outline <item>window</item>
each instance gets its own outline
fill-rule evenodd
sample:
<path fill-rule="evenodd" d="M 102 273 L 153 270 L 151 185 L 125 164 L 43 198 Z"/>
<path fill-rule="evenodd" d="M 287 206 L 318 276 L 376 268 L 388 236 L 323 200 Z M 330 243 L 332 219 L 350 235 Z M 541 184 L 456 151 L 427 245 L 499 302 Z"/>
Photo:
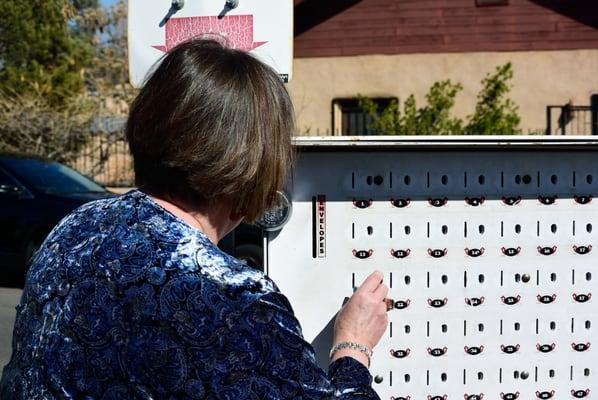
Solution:
<path fill-rule="evenodd" d="M 14 179 L 1 169 L 0 170 L 0 186 L 20 186 Z"/>
<path fill-rule="evenodd" d="M 23 182 L 44 193 L 51 194 L 82 193 L 98 192 L 102 193 L 106 191 L 99 185 L 78 173 L 70 168 L 56 162 L 39 160 L 32 158 L 9 158 L 4 161 L 9 168 L 14 171 L 18 171 L 18 176 Z"/>
<path fill-rule="evenodd" d="M 380 133 L 368 128 L 373 119 L 363 111 L 359 106 L 357 98 L 346 98 L 342 99 L 334 99 L 332 103 L 332 129 L 333 135 L 376 135 Z M 388 98 L 371 98 L 377 105 L 379 114 L 393 101 L 399 101 L 395 96 Z"/>
<path fill-rule="evenodd" d="M 9 194 L 15 191 L 15 187 L 16 188 L 22 189 L 21 185 L 5 172 L 1 169 L 0 170 L 0 194 Z"/>

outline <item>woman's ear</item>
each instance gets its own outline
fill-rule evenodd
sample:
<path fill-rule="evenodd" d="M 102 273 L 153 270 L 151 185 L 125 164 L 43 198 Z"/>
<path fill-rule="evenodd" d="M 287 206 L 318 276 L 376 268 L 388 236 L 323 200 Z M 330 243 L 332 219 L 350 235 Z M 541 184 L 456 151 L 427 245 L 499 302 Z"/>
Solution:
<path fill-rule="evenodd" d="M 239 213 L 230 211 L 231 212 L 229 217 L 231 221 L 239 223 L 243 220 L 244 216 Z"/>

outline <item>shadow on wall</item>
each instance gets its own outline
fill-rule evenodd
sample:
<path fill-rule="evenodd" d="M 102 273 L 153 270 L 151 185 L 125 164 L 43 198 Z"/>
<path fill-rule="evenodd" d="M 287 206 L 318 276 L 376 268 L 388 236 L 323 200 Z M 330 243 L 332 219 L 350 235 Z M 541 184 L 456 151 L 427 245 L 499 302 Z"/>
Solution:
<path fill-rule="evenodd" d="M 320 24 L 334 16 L 361 2 L 363 0 L 327 0 L 324 7 L 321 0 L 295 0 L 294 15 L 294 36 L 296 37 Z"/>
<path fill-rule="evenodd" d="M 560 14 L 573 19 L 590 27 L 598 29 L 598 3 L 594 0 L 529 0 L 532 2 Z"/>

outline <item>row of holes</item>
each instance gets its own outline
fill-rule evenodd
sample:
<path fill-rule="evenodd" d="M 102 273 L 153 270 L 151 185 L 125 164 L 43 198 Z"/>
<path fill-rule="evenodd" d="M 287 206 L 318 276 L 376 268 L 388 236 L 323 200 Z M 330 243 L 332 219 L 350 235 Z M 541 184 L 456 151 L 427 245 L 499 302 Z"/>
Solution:
<path fill-rule="evenodd" d="M 514 176 L 514 184 L 531 184 L 533 180 L 532 176 L 528 174 L 518 174 Z M 372 175 L 366 177 L 366 184 L 370 186 L 372 185 L 381 186 L 384 182 L 384 177 L 380 175 L 370 176 Z M 412 179 L 408 174 L 403 177 L 403 182 L 405 186 L 411 185 Z M 446 175 L 442 175 L 440 181 L 442 185 L 448 185 L 449 181 L 449 177 Z M 593 183 L 593 175 L 588 173 L 585 177 L 586 183 L 590 185 Z M 478 175 L 478 183 L 483 186 L 486 182 L 486 178 L 485 175 Z M 550 182 L 555 185 L 558 183 L 558 176 L 554 174 L 550 178 Z M 468 178 L 467 177 L 467 173 L 464 173 L 464 186 L 467 187 Z M 428 171 L 427 176 L 427 187 L 430 188 L 430 174 Z M 540 187 L 540 172 L 537 172 L 537 186 Z M 504 173 L 501 171 L 501 186 L 504 186 Z M 352 189 L 355 185 L 355 172 L 352 175 Z M 577 182 L 576 174 L 574 172 L 573 177 L 573 185 L 575 186 Z M 392 189 L 392 173 L 390 173 L 390 186 Z"/>
<path fill-rule="evenodd" d="M 513 378 L 517 380 L 518 379 L 526 380 L 530 377 L 530 373 L 527 371 L 522 371 L 514 370 L 513 373 Z M 440 373 L 440 378 L 442 382 L 447 382 L 448 378 L 448 374 L 444 372 Z M 556 378 L 556 372 L 553 368 L 548 371 L 548 378 Z M 411 380 L 411 374 L 404 374 L 403 378 L 405 383 L 409 383 Z M 583 374 L 585 377 L 589 377 L 591 373 L 590 368 L 584 368 Z M 478 380 L 480 381 L 484 380 L 484 373 L 480 371 L 476 375 Z M 381 376 L 377 375 L 375 379 L 376 383 L 381 383 L 383 380 Z M 466 370 L 463 370 L 463 384 L 466 384 Z M 427 385 L 430 385 L 430 373 L 428 369 L 427 374 Z M 499 372 L 499 382 L 503 383 L 502 382 L 502 367 Z M 535 377 L 535 381 L 538 382 L 538 372 L 536 367 Z M 571 367 L 570 376 L 570 380 L 573 380 L 573 370 Z M 390 386 L 392 386 L 392 370 L 390 376 Z"/>
<path fill-rule="evenodd" d="M 441 225 L 441 234 L 447 235 L 449 231 L 448 225 Z M 593 229 L 593 225 L 590 223 L 586 223 L 585 229 L 587 233 L 592 233 Z M 521 235 L 522 229 L 520 224 L 515 224 L 514 228 L 514 232 Z M 366 233 L 370 236 L 374 234 L 374 228 L 371 226 L 366 226 Z M 406 235 L 411 235 L 411 226 L 405 225 L 403 229 Z M 552 224 L 550 229 L 553 234 L 556 234 L 558 230 L 557 224 Z M 485 233 L 485 227 L 482 223 L 478 227 L 478 231 L 481 235 Z M 467 221 L 464 224 L 464 236 L 467 237 L 468 232 Z M 390 223 L 389 227 L 390 233 L 390 238 L 394 237 L 393 236 L 393 223 Z M 355 239 L 355 225 L 353 222 L 352 227 L 352 238 Z M 501 237 L 504 236 L 504 224 L 505 223 L 501 222 Z M 536 229 L 537 233 L 537 236 L 540 236 L 539 222 L 538 220 Z M 430 225 L 428 222 L 427 235 L 430 238 Z M 575 235 L 575 221 L 573 221 L 573 235 Z"/>
<path fill-rule="evenodd" d="M 411 334 L 411 325 L 407 324 L 403 326 L 405 334 Z M 585 320 L 584 326 L 586 330 L 590 330 L 592 325 L 591 320 Z M 485 325 L 482 323 L 478 323 L 477 328 L 478 332 L 485 332 Z M 550 321 L 549 326 L 550 330 L 554 331 L 557 327 L 556 321 Z M 521 324 L 518 322 L 514 322 L 513 327 L 514 331 L 518 332 L 521 328 Z M 448 324 L 441 324 L 441 333 L 448 333 Z M 499 334 L 503 336 L 504 326 L 503 320 L 500 320 Z M 430 323 L 428 320 L 426 330 L 427 337 L 429 337 L 431 332 Z M 463 330 L 464 336 L 467 336 L 467 321 L 464 321 Z M 393 333 L 393 322 L 390 322 L 389 334 L 392 339 Z M 574 333 L 575 320 L 576 319 L 572 318 L 571 323 L 571 332 Z M 539 334 L 539 321 L 540 320 L 536 319 L 536 327 L 535 325 L 536 334 Z"/>
<path fill-rule="evenodd" d="M 514 278 L 515 282 L 519 283 L 520 282 L 526 283 L 529 282 L 531 277 L 527 274 L 523 274 L 515 273 Z M 404 275 L 404 282 L 406 286 L 411 284 L 411 275 Z M 481 284 L 485 283 L 485 274 L 478 274 L 478 282 Z M 441 284 L 448 284 L 448 275 L 441 275 Z M 585 272 L 585 280 L 589 282 L 593 277 L 591 272 Z M 557 282 L 557 273 L 551 273 L 550 278 L 551 282 Z M 501 271 L 501 286 L 505 285 L 504 284 L 504 271 Z M 464 277 L 464 287 L 467 287 L 467 276 L 465 272 Z M 428 273 L 427 283 L 427 287 L 430 288 L 430 274 Z M 392 273 L 390 273 L 390 286 L 392 289 Z M 574 284 L 575 277 L 573 270 L 572 275 L 572 283 Z M 537 279 L 536 279 L 539 285 L 539 271 L 537 271 Z"/>
<path fill-rule="evenodd" d="M 522 282 L 527 284 L 530 280 L 531 276 L 525 273 L 523 274 L 517 273 L 513 275 L 516 283 Z M 404 275 L 403 280 L 406 286 L 410 286 L 412 280 L 410 275 Z M 447 275 L 443 274 L 441 277 L 441 283 L 445 285 L 448 284 L 449 279 Z M 590 282 L 593 277 L 592 273 L 589 271 L 585 273 L 585 281 Z M 485 283 L 485 274 L 478 274 L 478 281 L 481 285 Z M 550 282 L 557 282 L 557 274 L 553 272 L 550 275 Z M 464 280 L 464 287 L 467 287 L 468 280 L 467 271 L 464 271 L 463 282 Z M 389 287 L 393 289 L 393 273 L 391 271 L 389 277 Z M 576 276 L 575 275 L 575 270 L 572 270 L 571 279 L 571 284 L 575 285 Z M 540 274 L 539 270 L 536 270 L 536 285 L 540 285 Z M 504 271 L 501 271 L 500 276 L 501 284 L 499 285 L 504 286 Z M 427 274 L 427 288 L 430 288 L 431 280 L 429 271 Z M 352 287 L 355 288 L 355 272 L 352 275 Z"/>

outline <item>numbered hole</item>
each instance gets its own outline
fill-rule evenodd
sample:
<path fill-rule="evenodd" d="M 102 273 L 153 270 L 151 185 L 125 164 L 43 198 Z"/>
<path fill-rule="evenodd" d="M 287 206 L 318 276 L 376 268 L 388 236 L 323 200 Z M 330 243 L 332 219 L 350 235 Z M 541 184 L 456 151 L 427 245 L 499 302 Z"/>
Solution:
<path fill-rule="evenodd" d="M 591 233 L 592 231 L 592 225 L 593 224 L 589 223 L 586 225 L 586 229 L 587 233 Z"/>
<path fill-rule="evenodd" d="M 443 225 L 441 229 L 442 232 L 445 236 L 448 232 L 448 226 L 444 225 Z"/>
<path fill-rule="evenodd" d="M 557 274 L 555 273 L 551 273 L 550 278 L 550 279 L 552 282 L 556 282 L 557 278 Z"/>
<path fill-rule="evenodd" d="M 557 184 L 558 182 L 558 176 L 554 174 L 553 174 L 550 179 L 552 184 Z"/>
<path fill-rule="evenodd" d="M 518 234 L 522 233 L 521 232 L 521 226 L 518 224 L 516 224 L 515 227 L 515 232 Z"/>
<path fill-rule="evenodd" d="M 405 235 L 410 235 L 411 231 L 411 227 L 408 225 L 407 224 L 404 228 Z"/>
<path fill-rule="evenodd" d="M 478 372 L 477 375 L 478 380 L 482 380 L 484 379 L 484 375 L 483 372 Z"/>
<path fill-rule="evenodd" d="M 369 226 L 368 226 L 366 230 L 367 230 L 367 234 L 370 235 L 374 234 L 373 233 L 373 227 Z"/>
<path fill-rule="evenodd" d="M 409 334 L 411 331 L 410 325 L 405 325 L 404 328 L 406 334 Z"/>
<path fill-rule="evenodd" d="M 479 323 L 478 326 L 478 330 L 479 332 L 483 332 L 484 330 L 484 325 L 483 323 Z"/>
<path fill-rule="evenodd" d="M 514 325 L 514 329 L 515 331 L 519 331 L 520 329 L 520 324 L 519 322 L 515 322 Z"/>
<path fill-rule="evenodd" d="M 586 180 L 587 184 L 592 184 L 593 182 L 593 176 L 590 174 L 589 173 L 586 177 Z"/>
<path fill-rule="evenodd" d="M 556 224 L 552 224 L 551 227 L 551 232 L 554 234 L 558 233 L 557 232 L 557 226 Z"/>
<path fill-rule="evenodd" d="M 373 181 L 373 177 L 372 176 L 368 176 L 367 175 L 366 180 L 367 185 L 372 185 Z"/>
<path fill-rule="evenodd" d="M 479 274 L 478 277 L 479 284 L 480 282 L 481 284 L 484 283 L 485 279 L 485 278 L 484 274 Z"/>
<path fill-rule="evenodd" d="M 549 369 L 549 376 L 550 378 L 554 378 L 555 376 L 555 372 L 552 368 L 550 371 Z"/>
<path fill-rule="evenodd" d="M 448 177 L 447 175 L 443 175 L 441 178 L 441 182 L 443 185 L 447 185 L 448 183 Z"/>
<path fill-rule="evenodd" d="M 516 283 L 520 282 L 521 278 L 521 275 L 517 273 L 516 275 L 515 273 L 515 282 L 518 282 Z"/>
<path fill-rule="evenodd" d="M 408 275 L 407 274 L 404 278 L 404 281 L 406 285 L 410 285 L 411 281 L 411 277 Z"/>
<path fill-rule="evenodd" d="M 587 272 L 585 276 L 586 277 L 586 281 L 590 281 L 592 280 L 592 276 L 591 272 Z"/>
<path fill-rule="evenodd" d="M 585 368 L 584 371 L 584 376 L 588 377 L 589 375 L 590 377 L 590 370 L 589 368 Z"/>
<path fill-rule="evenodd" d="M 404 380 L 406 383 L 410 382 L 411 377 L 410 376 L 409 374 L 405 374 L 404 376 Z"/>
<path fill-rule="evenodd" d="M 408 186 L 411 184 L 411 177 L 408 175 L 407 174 L 404 178 L 404 184 Z"/>
<path fill-rule="evenodd" d="M 551 330 L 555 330 L 556 328 L 556 322 L 552 321 L 550 323 L 550 328 Z"/>
<path fill-rule="evenodd" d="M 514 371 L 514 374 L 513 372 L 514 379 L 519 379 L 520 375 L 519 371 Z"/>
<path fill-rule="evenodd" d="M 441 281 L 443 284 L 447 284 L 448 282 L 448 276 L 446 275 L 442 275 L 441 280 Z"/>
<path fill-rule="evenodd" d="M 479 225 L 478 230 L 480 234 L 484 234 L 485 230 L 485 229 L 484 225 Z"/>
<path fill-rule="evenodd" d="M 478 181 L 480 185 L 484 185 L 485 183 L 485 176 L 483 175 L 479 175 L 478 180 Z"/>
<path fill-rule="evenodd" d="M 585 322 L 585 327 L 587 330 L 591 329 L 591 321 L 587 320 Z"/>
<path fill-rule="evenodd" d="M 447 333 L 448 329 L 448 328 L 446 324 L 442 324 L 441 329 L 443 333 Z"/>
<path fill-rule="evenodd" d="M 515 183 L 519 185 L 520 183 L 521 185 L 522 180 L 521 175 L 516 175 L 515 178 Z"/>
<path fill-rule="evenodd" d="M 447 380 L 447 375 L 446 373 L 442 373 L 441 376 L 441 380 L 442 382 L 446 382 Z"/>

